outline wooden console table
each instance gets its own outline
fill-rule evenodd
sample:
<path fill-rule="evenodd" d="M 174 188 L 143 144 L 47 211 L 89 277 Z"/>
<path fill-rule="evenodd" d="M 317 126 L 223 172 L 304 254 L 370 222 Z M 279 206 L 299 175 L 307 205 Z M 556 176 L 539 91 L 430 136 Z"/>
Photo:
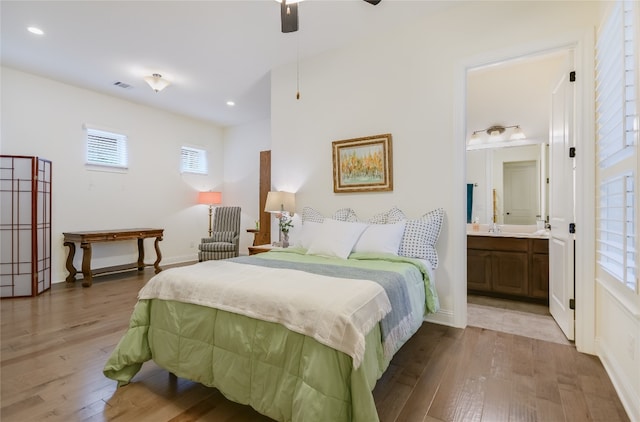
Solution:
<path fill-rule="evenodd" d="M 159 243 L 162 239 L 164 229 L 135 228 L 130 229 L 95 231 L 89 231 L 69 232 L 63 233 L 64 237 L 64 245 L 69 247 L 69 251 L 66 263 L 66 267 L 69 272 L 66 282 L 72 283 L 76 280 L 75 276 L 78 272 L 73 264 L 76 249 L 75 242 L 79 242 L 83 251 L 82 268 L 83 280 L 82 285 L 89 288 L 92 284 L 92 277 L 96 275 L 111 272 L 122 271 L 137 268 L 139 272 L 144 269 L 144 247 L 143 240 L 146 238 L 155 238 L 154 246 L 156 252 L 157 258 L 153 265 L 155 269 L 155 274 L 159 273 L 162 269 L 159 265 L 162 257 L 159 247 Z M 91 269 L 91 243 L 119 241 L 126 240 L 137 240 L 138 246 L 138 259 L 136 263 L 125 264 L 97 269 Z"/>

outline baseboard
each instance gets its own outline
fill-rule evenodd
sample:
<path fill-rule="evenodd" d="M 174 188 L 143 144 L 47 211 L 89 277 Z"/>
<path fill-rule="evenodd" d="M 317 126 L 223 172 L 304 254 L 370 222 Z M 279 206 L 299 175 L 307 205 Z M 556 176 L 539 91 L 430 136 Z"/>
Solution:
<path fill-rule="evenodd" d="M 424 321 L 434 323 L 436 324 L 449 326 L 459 328 L 464 328 L 462 327 L 457 327 L 454 322 L 454 316 L 453 311 L 440 309 L 439 311 L 434 314 L 430 314 L 424 317 Z"/>
<path fill-rule="evenodd" d="M 640 396 L 634 391 L 633 387 L 630 383 L 627 374 L 614 358 L 615 355 L 610 351 L 606 343 L 600 341 L 596 337 L 596 349 L 599 357 L 625 409 L 630 420 L 634 422 L 640 422 Z"/>

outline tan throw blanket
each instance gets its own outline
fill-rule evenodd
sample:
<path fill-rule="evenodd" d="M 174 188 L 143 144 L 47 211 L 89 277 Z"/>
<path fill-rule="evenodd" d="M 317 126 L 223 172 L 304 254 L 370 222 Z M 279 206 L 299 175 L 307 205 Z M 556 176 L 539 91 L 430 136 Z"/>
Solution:
<path fill-rule="evenodd" d="M 138 299 L 157 299 L 178 301 L 215 308 L 262 320 L 279 323 L 291 330 L 311 337 L 321 343 L 352 356 L 354 368 L 359 368 L 364 355 L 365 336 L 391 309 L 391 304 L 383 288 L 374 281 L 331 277 L 296 270 L 272 268 L 229 262 L 222 260 L 212 260 L 188 266 L 165 270 L 153 277 L 139 292 Z"/>

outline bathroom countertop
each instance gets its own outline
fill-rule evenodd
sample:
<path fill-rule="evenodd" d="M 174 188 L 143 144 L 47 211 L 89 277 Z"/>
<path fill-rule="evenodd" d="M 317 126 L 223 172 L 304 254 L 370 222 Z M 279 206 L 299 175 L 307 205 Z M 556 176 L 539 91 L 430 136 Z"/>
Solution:
<path fill-rule="evenodd" d="M 478 236 L 501 237 L 506 237 L 529 238 L 533 238 L 548 239 L 549 235 L 547 231 L 543 231 L 542 233 L 535 232 L 531 233 L 507 232 L 501 232 L 495 233 L 495 232 L 467 231 L 467 235 L 472 236 Z"/>
<path fill-rule="evenodd" d="M 500 228 L 498 232 L 489 232 L 489 224 L 480 224 L 478 230 L 474 231 L 471 224 L 467 224 L 467 235 L 474 236 L 506 237 L 529 238 L 549 239 L 549 231 L 544 229 L 538 231 L 536 225 L 499 225 Z"/>

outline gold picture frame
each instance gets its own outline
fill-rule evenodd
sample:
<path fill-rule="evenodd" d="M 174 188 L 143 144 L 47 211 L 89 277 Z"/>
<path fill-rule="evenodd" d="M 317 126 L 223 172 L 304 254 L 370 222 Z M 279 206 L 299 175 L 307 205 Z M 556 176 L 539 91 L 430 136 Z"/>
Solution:
<path fill-rule="evenodd" d="M 392 158 L 392 137 L 390 133 L 372 136 L 336 141 L 332 141 L 333 159 L 333 177 L 335 193 L 356 192 L 393 191 Z"/>

